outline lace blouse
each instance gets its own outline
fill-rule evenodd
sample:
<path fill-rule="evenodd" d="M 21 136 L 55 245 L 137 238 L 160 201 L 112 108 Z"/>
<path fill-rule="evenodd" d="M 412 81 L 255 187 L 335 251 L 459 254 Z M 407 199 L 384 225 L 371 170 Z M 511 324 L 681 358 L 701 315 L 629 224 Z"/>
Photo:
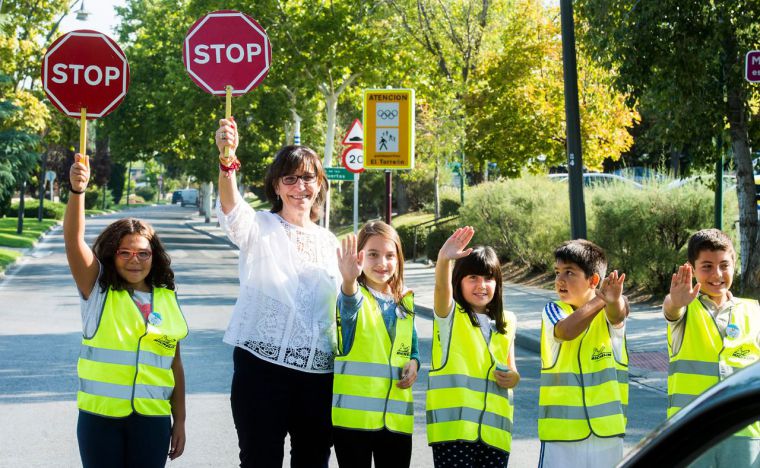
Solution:
<path fill-rule="evenodd" d="M 224 342 L 242 348 L 267 361 L 301 371 L 316 373 L 331 373 L 337 344 L 335 320 L 336 300 L 340 279 L 336 256 L 337 240 L 333 234 L 321 227 L 303 228 L 288 223 L 278 215 L 265 211 L 254 211 L 247 203 L 239 202 L 226 216 L 217 205 L 218 219 L 230 240 L 240 248 L 239 268 L 240 290 L 227 331 L 224 336 Z"/>

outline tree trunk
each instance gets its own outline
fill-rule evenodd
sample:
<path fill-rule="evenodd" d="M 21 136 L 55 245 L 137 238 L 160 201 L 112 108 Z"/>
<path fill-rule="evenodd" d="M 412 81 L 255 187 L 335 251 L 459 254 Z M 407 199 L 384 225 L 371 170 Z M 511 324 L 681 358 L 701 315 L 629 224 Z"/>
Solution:
<path fill-rule="evenodd" d="M 406 192 L 406 185 L 400 177 L 397 177 L 395 182 L 396 196 L 396 202 L 398 216 L 407 213 L 409 210 L 409 201 Z"/>
<path fill-rule="evenodd" d="M 438 155 L 435 156 L 434 179 L 434 217 L 437 221 L 440 217 L 440 208 L 439 175 L 439 167 L 440 161 Z"/>
<path fill-rule="evenodd" d="M 736 168 L 737 190 L 739 206 L 741 277 L 740 291 L 744 294 L 760 291 L 760 240 L 758 236 L 758 217 L 752 160 L 748 142 L 748 132 L 746 120 L 746 107 L 741 95 L 741 84 L 731 83 L 727 86 L 728 102 L 728 119 Z"/>
<path fill-rule="evenodd" d="M 337 111 L 338 93 L 333 93 L 325 96 L 327 116 L 327 125 L 325 141 L 323 167 L 332 167 L 332 157 L 334 148 L 335 130 Z M 331 195 L 328 191 L 325 203 L 323 220 L 325 228 L 329 229 L 330 217 L 330 203 Z"/>

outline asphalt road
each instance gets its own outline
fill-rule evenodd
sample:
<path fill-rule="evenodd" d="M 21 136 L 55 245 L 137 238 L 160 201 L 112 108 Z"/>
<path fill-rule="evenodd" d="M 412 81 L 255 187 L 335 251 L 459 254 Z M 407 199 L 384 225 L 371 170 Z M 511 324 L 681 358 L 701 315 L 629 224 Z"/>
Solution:
<path fill-rule="evenodd" d="M 0 444 L 0 466 L 18 467 L 80 466 L 76 437 L 76 364 L 81 336 L 81 324 L 77 293 L 66 264 L 61 230 L 51 233 L 0 282 Z M 231 348 L 221 341 L 238 290 L 237 273 L 237 252 L 223 240 L 191 228 L 192 222 L 198 220 L 196 210 L 190 207 L 163 206 L 132 210 L 127 214 L 151 221 L 168 248 L 173 260 L 181 306 L 192 332 L 182 346 L 187 383 L 187 445 L 184 455 L 169 465 L 193 467 L 229 467 L 237 465 L 237 442 L 229 406 L 229 391 L 232 369 Z M 515 392 L 516 412 L 511 467 L 536 467 L 539 450 L 536 428 L 539 356 L 518 348 L 518 367 L 523 378 Z M 632 383 L 627 448 L 663 420 L 665 402 L 660 394 Z M 414 391 L 416 412 L 413 463 L 415 467 L 432 467 L 432 456 L 425 439 L 424 401 L 428 365 L 424 365 Z M 429 362 L 432 327 L 431 319 L 420 316 L 417 322 L 423 362 Z M 89 218 L 86 234 L 89 244 L 107 224 L 125 214 Z"/>

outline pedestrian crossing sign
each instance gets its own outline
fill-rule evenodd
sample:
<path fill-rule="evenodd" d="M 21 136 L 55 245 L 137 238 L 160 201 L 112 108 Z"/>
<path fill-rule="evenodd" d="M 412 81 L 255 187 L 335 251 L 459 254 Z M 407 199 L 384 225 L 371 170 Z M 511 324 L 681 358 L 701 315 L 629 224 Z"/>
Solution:
<path fill-rule="evenodd" d="M 364 168 L 369 169 L 410 169 L 414 167 L 414 127 L 415 123 L 414 104 L 414 89 L 366 89 L 364 93 L 364 110 L 363 114 L 364 130 Z"/>

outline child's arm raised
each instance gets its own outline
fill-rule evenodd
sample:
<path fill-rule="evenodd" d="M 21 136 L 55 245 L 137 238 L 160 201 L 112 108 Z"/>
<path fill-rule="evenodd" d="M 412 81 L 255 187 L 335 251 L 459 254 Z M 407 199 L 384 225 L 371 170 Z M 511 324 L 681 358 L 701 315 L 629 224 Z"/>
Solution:
<path fill-rule="evenodd" d="M 99 266 L 92 251 L 85 241 L 84 236 L 85 227 L 84 206 L 85 192 L 90 176 L 89 157 L 84 158 L 77 152 L 74 163 L 70 169 L 70 183 L 72 191 L 69 196 L 65 214 L 63 227 L 66 255 L 71 272 L 77 286 L 83 297 L 87 299 L 97 279 L 99 271 Z"/>
<path fill-rule="evenodd" d="M 355 234 L 348 234 L 341 242 L 341 247 L 337 249 L 338 266 L 342 276 L 343 280 L 341 288 L 342 292 L 345 296 L 352 296 L 356 294 L 358 290 L 358 286 L 357 279 L 362 272 L 364 257 L 364 251 L 357 252 L 357 240 Z"/>
<path fill-rule="evenodd" d="M 596 316 L 605 306 L 605 302 L 601 297 L 597 296 L 592 299 L 569 315 L 555 324 L 554 331 L 554 336 L 558 339 L 564 341 L 570 341 L 576 338 L 585 331 Z"/>
<path fill-rule="evenodd" d="M 613 325 L 617 325 L 624 321 L 628 313 L 627 303 L 622 294 L 623 286 L 625 278 L 625 274 L 619 274 L 615 269 L 608 277 L 603 280 L 597 295 L 605 301 L 605 310 L 609 323 Z"/>
<path fill-rule="evenodd" d="M 692 286 L 692 267 L 688 262 L 678 268 L 678 272 L 672 275 L 670 292 L 666 297 L 663 304 L 663 309 L 666 319 L 670 321 L 676 321 L 680 319 L 685 312 L 685 308 L 696 298 L 702 285 L 699 282 Z"/>
<path fill-rule="evenodd" d="M 434 311 L 437 316 L 443 318 L 448 316 L 452 308 L 453 294 L 451 282 L 452 280 L 452 271 L 451 269 L 452 261 L 467 256 L 472 252 L 472 248 L 465 249 L 472 238 L 474 234 L 474 228 L 467 226 L 458 229 L 449 237 L 439 251 L 435 272 L 434 303 Z"/>

